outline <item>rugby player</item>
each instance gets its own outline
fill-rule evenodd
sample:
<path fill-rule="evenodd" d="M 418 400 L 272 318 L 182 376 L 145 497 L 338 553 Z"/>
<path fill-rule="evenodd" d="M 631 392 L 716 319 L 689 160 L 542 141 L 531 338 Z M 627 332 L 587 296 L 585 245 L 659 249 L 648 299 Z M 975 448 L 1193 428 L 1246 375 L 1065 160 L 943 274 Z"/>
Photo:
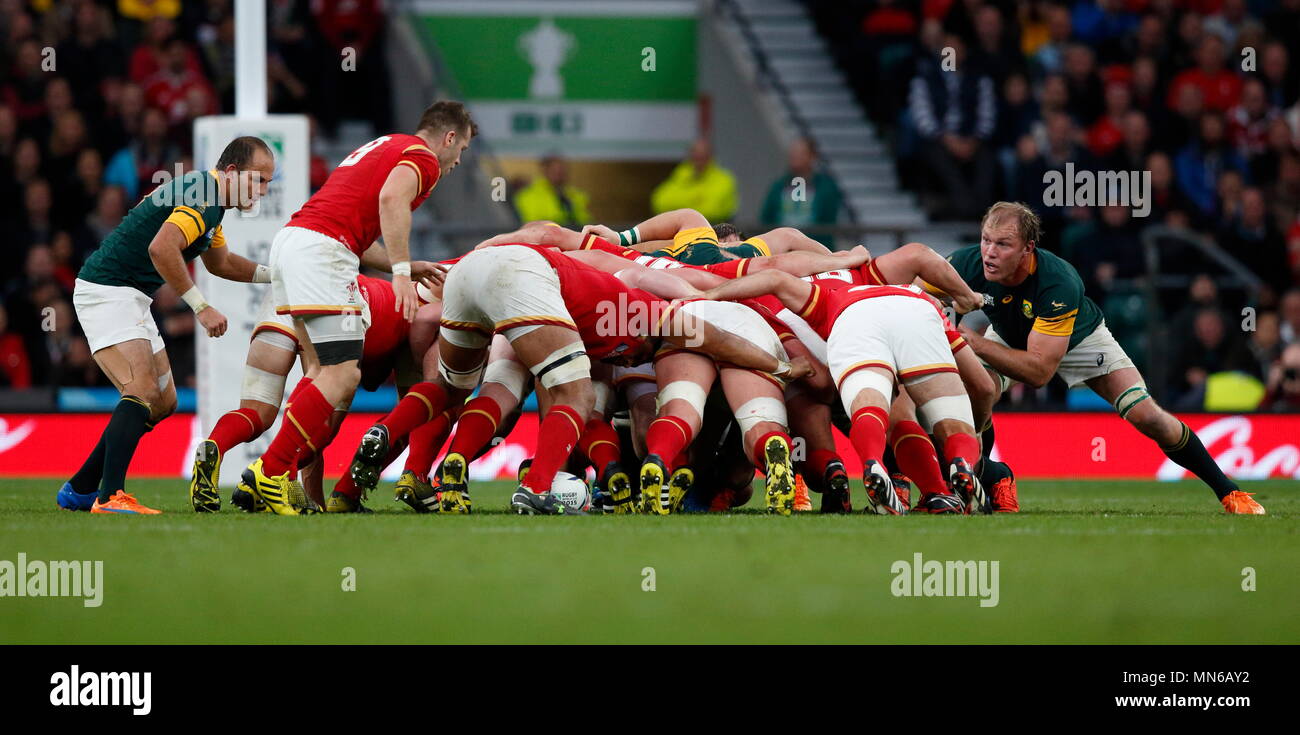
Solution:
<path fill-rule="evenodd" d="M 688 344 L 732 363 L 794 378 L 812 372 L 808 361 L 783 362 L 747 342 L 706 323 L 691 326 L 679 311 L 665 315 L 661 300 L 610 275 L 551 249 L 524 244 L 504 244 L 475 250 L 460 260 L 448 275 L 444 290 L 444 307 L 437 347 L 437 380 L 417 384 L 395 409 L 366 433 L 357 449 L 352 470 L 355 479 L 372 477 L 392 442 L 461 401 L 479 384 L 492 334 L 500 332 L 508 339 L 515 354 L 550 395 L 552 405 L 541 421 L 537 455 L 511 500 L 511 508 L 521 514 L 563 514 L 570 511 L 550 494 L 551 482 L 579 439 L 595 401 L 590 375 L 590 358 L 627 364 L 643 363 L 661 343 Z M 466 463 L 453 467 L 445 461 L 439 472 L 444 512 L 449 504 L 466 514 L 471 511 Z M 682 280 L 647 269 L 640 277 L 678 283 L 682 297 L 697 293 Z M 606 319 L 609 304 L 619 304 L 625 318 Z M 631 328 L 639 320 L 642 329 Z"/>
<path fill-rule="evenodd" d="M 882 462 L 895 383 L 903 384 L 915 401 L 925 432 L 935 434 L 949 463 L 947 476 L 950 492 L 964 500 L 967 512 L 992 513 L 991 504 L 973 469 L 979 457 L 979 443 L 974 434 L 971 405 L 957 370 L 938 304 L 916 286 L 858 286 L 831 290 L 774 270 L 732 280 L 705 292 L 704 298 L 738 300 L 772 294 L 807 323 L 827 345 L 827 363 L 846 411 L 852 418 L 850 440 L 865 465 L 863 480 L 872 509 L 879 514 L 900 515 L 909 513 Z M 950 504 L 946 495 L 935 495 L 932 502 Z"/>
<path fill-rule="evenodd" d="M 395 133 L 379 137 L 355 150 L 338 165 L 324 184 L 274 238 L 271 256 L 276 312 L 293 316 L 299 342 L 310 363 L 318 365 L 316 374 L 300 381 L 285 412 L 285 420 L 268 450 L 245 470 L 243 480 L 258 498 L 279 515 L 298 515 L 298 511 L 289 500 L 290 471 L 300 450 L 320 448 L 333 433 L 332 416 L 336 408 L 348 405 L 360 379 L 359 362 L 364 350 L 364 323 L 357 317 L 363 308 L 356 281 L 360 254 L 381 236 L 391 264 L 394 307 L 409 322 L 419 305 L 410 276 L 409 239 L 412 211 L 425 201 L 443 174 L 454 169 L 477 129 L 462 103 L 438 101 L 425 110 L 414 135 Z"/>
<path fill-rule="evenodd" d="M 1228 514 L 1265 514 L 1265 509 L 1224 474 L 1190 427 L 1160 407 L 1149 394 L 1144 379 L 1107 328 L 1100 308 L 1084 294 L 1084 285 L 1074 267 L 1056 255 L 1036 247 L 1042 232 L 1040 218 L 1026 204 L 1000 201 L 989 208 L 981 221 L 981 243 L 955 252 L 948 260 L 971 288 L 992 295 L 991 305 L 983 308 L 991 323 L 983 336 L 963 327 L 962 335 L 985 364 L 1000 394 L 1018 381 L 1039 389 L 1057 374 L 1071 387 L 1086 385 L 1112 404 L 1119 415 L 1156 444 L 1169 459 L 1193 473 L 1213 490 Z"/>
<path fill-rule="evenodd" d="M 73 303 L 96 362 L 122 395 L 101 437 L 82 467 L 56 494 L 60 507 L 97 513 L 158 514 L 125 492 L 126 471 L 141 437 L 176 409 L 176 392 L 164 343 L 150 312 L 153 294 L 166 282 L 192 309 L 208 337 L 218 338 L 227 331 L 227 318 L 207 302 L 188 274 L 187 264 L 200 256 L 211 275 L 239 282 L 270 282 L 269 268 L 229 252 L 220 223 L 228 209 L 250 210 L 267 189 L 274 172 L 274 155 L 263 140 L 247 136 L 234 139 L 222 152 L 214 169 L 190 172 L 155 189 L 137 204 L 89 257 L 75 281 Z"/>

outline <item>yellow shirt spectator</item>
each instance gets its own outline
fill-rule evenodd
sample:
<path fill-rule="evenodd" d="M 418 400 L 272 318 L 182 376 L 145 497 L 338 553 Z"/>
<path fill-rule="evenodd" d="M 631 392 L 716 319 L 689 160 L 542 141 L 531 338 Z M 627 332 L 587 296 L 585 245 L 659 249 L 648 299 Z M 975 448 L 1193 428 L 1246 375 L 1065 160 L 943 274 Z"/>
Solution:
<path fill-rule="evenodd" d="M 589 198 L 585 192 L 571 185 L 563 185 L 558 189 L 544 177 L 539 176 L 518 192 L 515 198 L 515 206 L 522 221 L 548 220 L 565 226 L 581 226 L 592 222 L 588 208 Z"/>
<path fill-rule="evenodd" d="M 666 180 L 654 189 L 651 198 L 651 206 L 655 214 L 688 207 L 697 210 L 711 222 L 717 223 L 731 219 L 736 213 L 738 206 L 738 196 L 735 177 L 712 161 L 711 149 L 707 141 L 700 139 L 693 144 L 688 159 L 677 166 Z"/>

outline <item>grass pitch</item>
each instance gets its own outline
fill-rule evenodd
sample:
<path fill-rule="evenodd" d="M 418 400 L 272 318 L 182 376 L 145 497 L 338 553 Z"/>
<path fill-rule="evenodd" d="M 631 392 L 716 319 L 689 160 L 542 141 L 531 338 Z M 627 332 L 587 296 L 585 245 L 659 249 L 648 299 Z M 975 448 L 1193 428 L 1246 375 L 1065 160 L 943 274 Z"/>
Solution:
<path fill-rule="evenodd" d="M 53 503 L 57 480 L 6 480 L 0 488 L 0 560 L 104 560 L 103 606 L 86 609 L 79 598 L 0 598 L 0 642 L 10 643 L 1049 643 L 1298 643 L 1300 483 L 1281 481 L 1249 484 L 1270 516 L 1229 518 L 1199 482 L 1021 482 L 1022 514 L 981 517 L 768 516 L 748 510 L 727 515 L 674 516 L 520 517 L 504 513 L 510 487 L 503 482 L 474 485 L 476 514 L 468 517 L 419 516 L 390 500 L 391 485 L 384 483 L 368 503 L 379 512 L 371 516 L 282 518 L 242 514 L 228 505 L 215 517 L 191 513 L 183 481 L 133 481 L 130 488 L 142 501 L 167 512 L 155 517 L 94 516 L 60 510 Z M 891 565 L 921 552 L 926 560 L 999 561 L 999 603 L 983 608 L 976 597 L 894 597 Z M 1254 568 L 1256 591 L 1242 591 L 1244 567 Z M 344 591 L 345 567 L 355 571 L 355 591 Z"/>

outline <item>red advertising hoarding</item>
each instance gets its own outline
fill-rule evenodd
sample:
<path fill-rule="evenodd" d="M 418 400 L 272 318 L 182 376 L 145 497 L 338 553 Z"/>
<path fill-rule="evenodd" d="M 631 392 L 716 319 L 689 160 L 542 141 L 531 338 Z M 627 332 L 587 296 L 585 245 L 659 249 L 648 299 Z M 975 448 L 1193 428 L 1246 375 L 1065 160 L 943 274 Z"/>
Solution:
<path fill-rule="evenodd" d="M 1183 469 L 1168 461 L 1157 447 L 1112 413 L 1007 413 L 996 416 L 997 444 L 994 455 L 1010 463 L 1020 478 L 1123 478 L 1176 480 L 1187 476 Z M 1212 455 L 1229 474 L 1242 480 L 1281 477 L 1300 479 L 1300 415 L 1230 415 L 1188 414 L 1180 417 L 1198 433 Z M 76 470 L 93 447 L 109 418 L 108 414 L 0 414 L 0 476 L 67 478 Z M 187 477 L 198 425 L 194 415 L 176 415 L 144 437 L 129 470 L 139 477 Z M 473 475 L 479 479 L 512 477 L 520 461 L 534 454 L 538 421 L 535 414 L 524 415 L 509 438 L 475 463 Z M 328 474 L 335 477 L 343 471 L 364 430 L 378 418 L 378 414 L 350 414 L 326 456 Z M 841 453 L 853 474 L 860 473 L 860 465 L 847 442 L 839 437 Z"/>

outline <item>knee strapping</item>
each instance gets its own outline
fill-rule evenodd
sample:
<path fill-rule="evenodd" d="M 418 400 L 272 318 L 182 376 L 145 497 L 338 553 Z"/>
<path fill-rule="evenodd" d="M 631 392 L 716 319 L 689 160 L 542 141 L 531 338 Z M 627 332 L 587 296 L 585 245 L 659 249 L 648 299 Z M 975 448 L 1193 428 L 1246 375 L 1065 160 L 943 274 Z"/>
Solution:
<path fill-rule="evenodd" d="M 768 397 L 756 397 L 742 404 L 735 412 L 735 417 L 742 432 L 746 433 L 759 424 L 765 422 L 778 424 L 784 429 L 788 427 L 787 411 L 785 403 L 779 399 Z"/>
<path fill-rule="evenodd" d="M 852 373 L 843 379 L 840 385 L 840 392 L 845 411 L 852 413 L 852 404 L 861 391 L 869 389 L 880 393 L 885 399 L 887 404 L 893 395 L 893 381 L 891 377 L 870 369 L 863 369 Z"/>
<path fill-rule="evenodd" d="M 469 370 L 463 371 L 458 371 L 448 367 L 440 357 L 438 369 L 439 374 L 446 383 L 458 389 L 471 390 L 478 386 L 480 378 L 484 370 L 485 365 L 481 364 Z"/>
<path fill-rule="evenodd" d="M 1126 419 L 1129 412 L 1140 403 L 1150 397 L 1150 396 L 1144 383 L 1139 383 L 1124 391 L 1117 397 L 1113 404 L 1120 417 Z"/>
<path fill-rule="evenodd" d="M 692 381 L 684 380 L 672 381 L 659 392 L 656 401 L 657 408 L 661 409 L 673 400 L 685 400 L 702 418 L 707 398 L 707 390 Z"/>
<path fill-rule="evenodd" d="M 517 361 L 510 359 L 500 359 L 488 364 L 483 374 L 483 383 L 495 383 L 502 386 L 512 394 L 517 400 L 521 400 L 528 386 L 529 374 L 526 368 Z"/>
<path fill-rule="evenodd" d="M 573 343 L 556 350 L 530 369 L 541 384 L 548 389 L 563 384 L 590 377 L 590 360 L 585 353 L 584 347 L 579 343 Z"/>
<path fill-rule="evenodd" d="M 282 399 L 287 376 L 279 375 L 246 364 L 244 372 L 240 396 L 240 400 L 250 400 L 278 406 Z"/>
<path fill-rule="evenodd" d="M 973 415 L 971 405 L 968 397 L 964 395 L 934 398 L 917 406 L 917 414 L 919 422 L 927 433 L 932 433 L 935 425 L 939 422 L 945 420 L 956 420 L 973 427 Z"/>

